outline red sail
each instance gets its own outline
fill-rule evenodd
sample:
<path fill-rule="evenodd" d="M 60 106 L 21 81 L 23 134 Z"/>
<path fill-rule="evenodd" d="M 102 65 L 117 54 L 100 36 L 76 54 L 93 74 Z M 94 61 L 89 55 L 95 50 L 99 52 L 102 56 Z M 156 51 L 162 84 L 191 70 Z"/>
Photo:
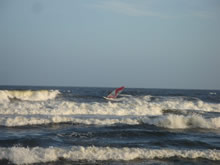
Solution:
<path fill-rule="evenodd" d="M 115 98 L 123 91 L 125 87 L 123 86 L 121 87 L 116 89 L 110 93 L 107 97 L 108 98 Z"/>

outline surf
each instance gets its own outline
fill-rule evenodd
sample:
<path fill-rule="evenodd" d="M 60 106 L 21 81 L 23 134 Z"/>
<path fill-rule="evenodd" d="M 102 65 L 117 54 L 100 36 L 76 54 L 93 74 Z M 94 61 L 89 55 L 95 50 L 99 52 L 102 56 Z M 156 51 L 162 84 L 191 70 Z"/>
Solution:
<path fill-rule="evenodd" d="M 24 164 L 39 163 L 43 163 L 60 160 L 60 158 L 73 161 L 85 160 L 90 161 L 102 161 L 113 160 L 117 161 L 122 160 L 127 161 L 140 159 L 144 160 L 153 159 L 166 159 L 174 157 L 185 159 L 197 159 L 201 158 L 214 161 L 220 161 L 220 150 L 210 150 L 212 149 L 207 150 L 203 149 L 199 150 L 175 149 L 161 149 L 139 148 L 131 148 L 125 147 L 121 148 L 111 147 L 100 147 L 92 146 L 88 147 L 78 146 L 73 146 L 68 148 L 54 147 L 43 148 L 41 147 L 26 148 L 24 147 L 14 147 L 8 148 L 0 147 L 0 159 L 5 159 L 15 164 Z"/>
<path fill-rule="evenodd" d="M 75 123 L 93 125 L 91 124 L 103 125 L 126 124 L 136 125 L 142 123 L 159 127 L 163 127 L 171 129 L 205 128 L 218 129 L 220 124 L 220 116 L 216 116 L 220 111 L 220 104 L 209 103 L 199 100 L 189 101 L 179 97 L 174 98 L 164 97 L 161 99 L 156 99 L 152 96 L 132 96 L 121 102 L 102 102 L 104 101 L 96 102 L 85 102 L 67 101 L 63 99 L 48 100 L 48 96 L 46 93 L 45 97 L 46 101 L 26 101 L 6 102 L 0 105 L 0 125 L 9 127 L 13 126 L 36 125 L 41 125 L 53 123 Z M 53 93 L 57 93 L 56 91 L 50 91 Z M 52 98 L 58 95 L 56 94 Z M 40 91 L 36 91 L 38 92 L 43 93 Z M 30 100 L 30 97 L 27 98 Z"/>
<path fill-rule="evenodd" d="M 0 102 L 9 102 L 14 99 L 25 101 L 46 101 L 52 99 L 54 99 L 60 92 L 57 90 L 35 90 L 37 91 L 31 90 L 0 90 Z"/>

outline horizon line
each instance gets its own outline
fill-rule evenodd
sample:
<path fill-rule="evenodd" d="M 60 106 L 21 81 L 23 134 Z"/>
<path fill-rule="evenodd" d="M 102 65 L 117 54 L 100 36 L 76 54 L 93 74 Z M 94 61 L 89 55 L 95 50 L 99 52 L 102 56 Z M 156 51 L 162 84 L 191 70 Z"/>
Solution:
<path fill-rule="evenodd" d="M 63 85 L 0 85 L 0 87 L 42 87 L 46 88 L 44 87 L 57 88 L 55 87 L 62 88 L 117 88 L 122 85 L 116 86 L 79 86 L 75 85 L 77 86 Z M 206 88 L 173 88 L 163 87 L 165 88 L 161 87 L 132 87 L 128 86 L 127 88 L 124 84 L 125 88 L 132 89 L 153 89 L 170 90 L 211 90 L 220 91 L 220 89 Z"/>

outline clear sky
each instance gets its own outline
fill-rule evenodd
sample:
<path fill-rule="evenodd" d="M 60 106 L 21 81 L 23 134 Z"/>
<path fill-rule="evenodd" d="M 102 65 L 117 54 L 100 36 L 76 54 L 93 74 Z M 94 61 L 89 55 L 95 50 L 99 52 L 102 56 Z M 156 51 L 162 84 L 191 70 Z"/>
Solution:
<path fill-rule="evenodd" d="M 80 86 L 113 87 L 124 85 L 128 87 L 159 88 L 209 89 L 220 89 L 220 0 L 0 0 L 0 85 L 13 85 Z"/>

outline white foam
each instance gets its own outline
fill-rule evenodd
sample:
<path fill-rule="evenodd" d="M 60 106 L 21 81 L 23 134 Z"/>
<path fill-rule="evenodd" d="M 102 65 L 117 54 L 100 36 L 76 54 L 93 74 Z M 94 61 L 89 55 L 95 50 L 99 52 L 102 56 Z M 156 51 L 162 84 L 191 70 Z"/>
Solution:
<path fill-rule="evenodd" d="M 220 129 L 220 117 L 210 118 L 207 119 L 200 115 L 190 115 L 186 116 L 182 115 L 175 115 L 171 114 L 169 115 L 160 115 L 151 117 L 147 116 L 142 117 L 138 116 L 123 116 L 101 115 L 47 115 L 34 115 L 30 116 L 26 115 L 7 115 L 0 117 L 0 125 L 3 126 L 9 126 L 7 127 L 15 126 L 36 125 L 40 125 L 54 123 L 73 123 L 77 124 L 96 125 L 101 126 L 105 125 L 126 124 L 130 125 L 147 124 L 154 125 L 158 127 L 162 127 L 172 129 L 185 129 L 192 128 L 215 129 Z"/>
<path fill-rule="evenodd" d="M 178 111 L 187 110 L 192 110 L 204 112 L 220 112 L 220 104 L 207 103 L 200 100 L 196 101 L 186 101 L 180 98 L 174 99 L 168 99 L 164 101 L 159 101 L 153 102 L 149 101 L 151 96 L 146 96 L 144 97 L 137 97 L 139 98 L 132 97 L 128 97 L 126 101 L 113 103 L 109 102 L 105 103 L 81 103 L 65 101 L 60 101 L 40 102 L 31 103 L 27 102 L 23 102 L 9 103 L 2 105 L 1 109 L 0 114 L 29 114 L 27 115 L 36 114 L 46 114 L 44 115 L 54 114 L 58 115 L 63 114 L 63 115 L 84 114 L 119 115 L 136 115 L 140 116 L 151 115 L 159 115 L 163 114 L 163 110 L 169 109 L 180 110 Z M 2 100 L 6 100 L 10 98 L 19 98 L 25 100 L 45 100 L 52 99 L 58 95 L 59 91 L 27 91 L 23 92 L 13 91 L 11 93 L 8 91 L 0 91 L 0 97 Z"/>
<path fill-rule="evenodd" d="M 161 127 L 173 129 L 180 129 L 195 128 L 214 129 L 219 129 L 220 127 L 220 117 L 212 118 L 207 119 L 200 115 L 195 115 L 197 114 L 185 116 L 183 115 L 178 115 L 170 114 L 168 115 L 155 117 L 153 118 L 145 117 L 141 119 L 143 123 L 148 124 L 154 125 L 158 127 Z"/>
<path fill-rule="evenodd" d="M 16 99 L 30 101 L 45 101 L 50 99 L 54 99 L 60 92 L 57 90 L 39 90 L 35 91 L 27 90 L 0 90 L 0 102 L 5 102 L 5 101 L 9 102 L 11 98 L 12 99 Z"/>
<path fill-rule="evenodd" d="M 43 102 L 37 102 L 33 103 L 25 102 L 19 102 L 7 104 L 2 105 L 1 109 L 0 110 L 0 114 L 29 115 L 35 114 L 44 115 L 66 115 L 85 114 L 89 114 L 98 115 L 96 114 L 105 115 L 115 115 L 119 116 L 130 115 L 136 115 L 140 116 L 149 115 L 158 115 L 163 113 L 161 109 L 156 106 L 146 103 L 139 101 L 141 102 L 133 102 L 131 99 L 131 102 L 121 103 L 113 103 L 109 102 L 103 103 L 81 103 L 64 101 L 60 101 L 56 100 L 57 101 Z"/>
<path fill-rule="evenodd" d="M 52 115 L 48 116 L 16 116 L 0 118 L 0 125 L 3 126 L 8 126 L 8 127 L 12 126 L 16 126 L 35 125 L 39 125 L 53 123 L 65 123 L 69 122 L 78 124 L 97 125 L 105 125 L 124 124 L 129 124 L 133 125 L 138 124 L 140 123 L 138 119 L 133 119 L 128 117 L 124 117 L 112 118 L 108 116 L 102 117 L 104 116 L 80 116 L 82 117 L 74 116 L 65 116 L 67 115 L 55 116 Z"/>
<path fill-rule="evenodd" d="M 210 103 L 208 103 L 198 99 L 194 101 L 192 101 L 184 100 L 184 97 L 180 97 L 170 98 L 170 100 L 168 96 L 168 98 L 163 101 L 162 101 L 158 103 L 161 108 L 163 109 L 167 109 L 184 110 L 195 110 L 209 112 L 220 112 L 220 104 Z"/>
<path fill-rule="evenodd" d="M 206 112 L 220 112 L 220 104 L 206 103 L 200 100 L 196 101 L 187 101 L 181 98 L 170 98 L 163 100 L 155 101 L 151 101 L 151 96 L 146 96 L 142 97 L 129 97 L 121 102 L 99 102 L 85 103 L 73 102 L 62 100 L 50 100 L 41 102 L 35 101 L 31 102 L 27 101 L 23 101 L 7 102 L 0 105 L 0 125 L 9 126 L 16 126 L 40 124 L 57 123 L 68 122 L 88 124 L 109 125 L 120 123 L 127 124 L 137 124 L 141 122 L 167 128 L 212 128 L 214 129 L 219 128 L 219 118 L 213 118 L 207 119 L 202 114 Z M 50 91 L 42 92 L 42 91 L 30 92 L 32 94 L 23 94 L 27 96 L 24 96 L 20 91 L 18 95 L 14 90 L 13 95 L 24 99 L 26 98 L 36 100 L 54 98 L 60 91 Z M 198 111 L 200 115 L 196 115 L 185 113 L 189 116 L 177 115 L 164 115 L 164 109 L 173 109 L 177 112 L 186 112 L 190 110 Z M 2 94 L 1 96 L 7 100 L 10 94 L 6 95 Z M 88 115 L 88 119 L 84 117 Z"/>
<path fill-rule="evenodd" d="M 62 148 L 54 147 L 44 148 L 38 147 L 30 148 L 18 147 L 6 148 L 0 147 L 0 159 L 6 159 L 16 164 L 23 164 L 38 163 L 55 161 L 59 159 L 59 158 L 63 158 L 67 160 L 77 161 L 78 160 L 86 160 L 90 161 L 99 160 L 123 160 L 127 161 L 137 159 L 153 159 L 158 158 L 162 159 L 174 157 L 184 158 L 188 159 L 192 159 L 203 158 L 211 160 L 220 160 L 220 150 L 187 150 L 165 149 L 155 149 L 133 148 L 123 148 L 101 147 L 90 147 L 74 146 L 70 148 Z"/>

